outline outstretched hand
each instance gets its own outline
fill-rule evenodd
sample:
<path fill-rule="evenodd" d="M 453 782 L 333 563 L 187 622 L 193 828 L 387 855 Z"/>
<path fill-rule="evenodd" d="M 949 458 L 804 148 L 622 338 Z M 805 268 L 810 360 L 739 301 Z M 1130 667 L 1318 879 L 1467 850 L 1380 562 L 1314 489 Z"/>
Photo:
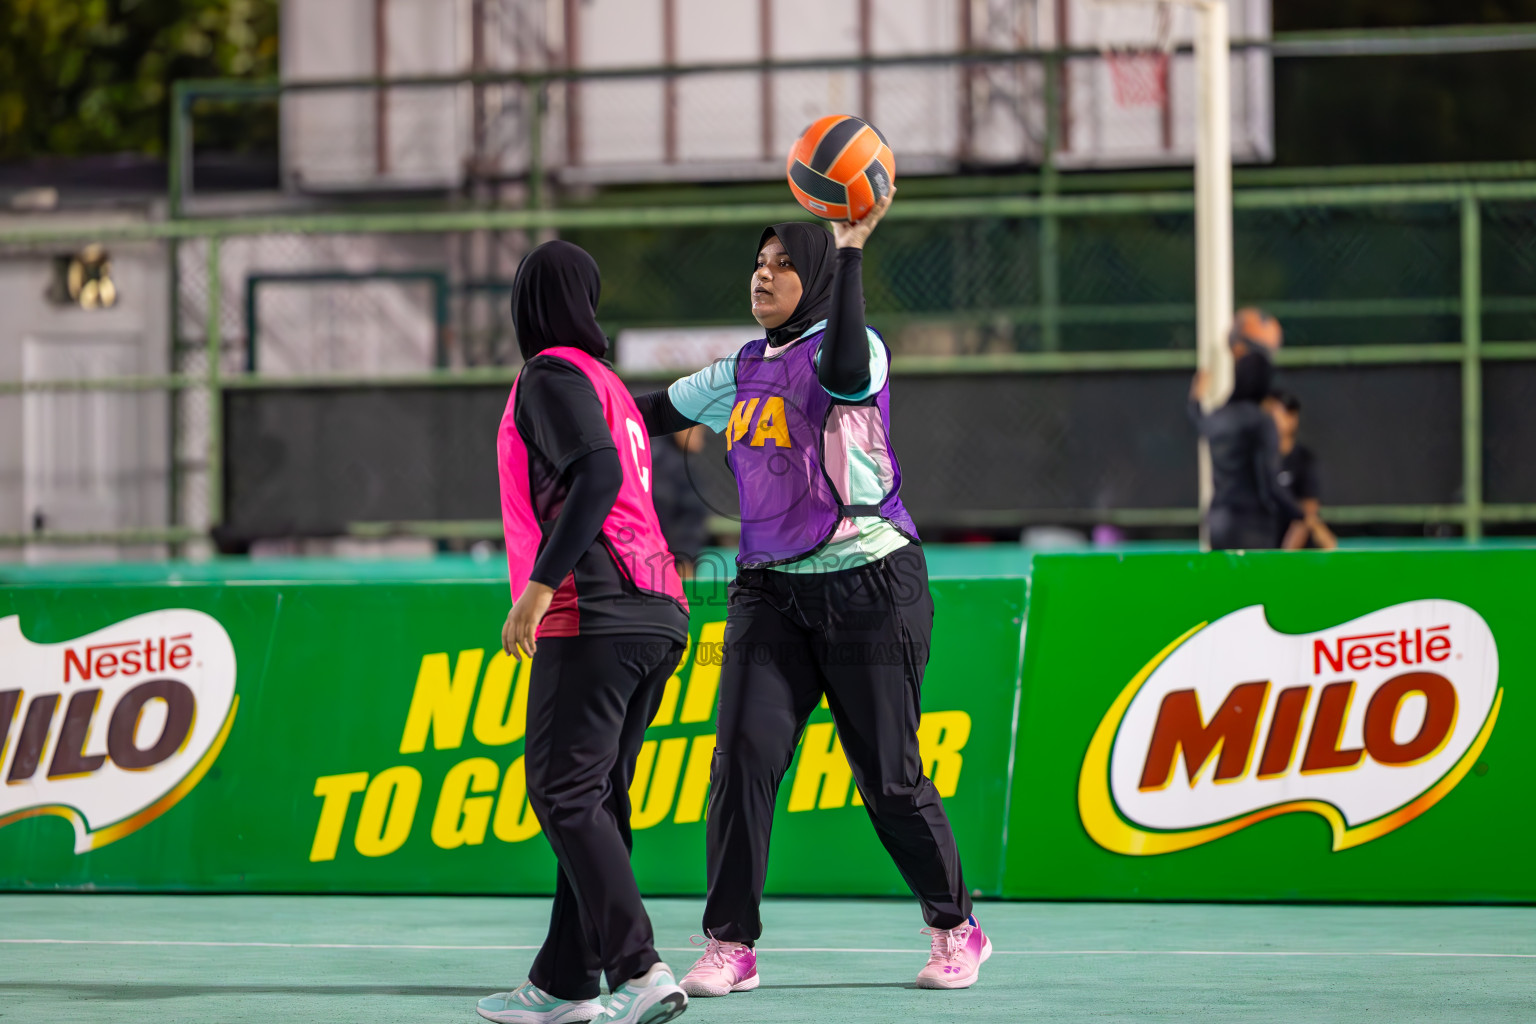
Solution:
<path fill-rule="evenodd" d="M 896 189 L 893 185 L 891 191 L 883 199 L 879 200 L 861 220 L 851 222 L 843 221 L 833 222 L 832 226 L 836 247 L 841 248 L 862 248 L 871 233 L 883 217 L 893 201 Z"/>

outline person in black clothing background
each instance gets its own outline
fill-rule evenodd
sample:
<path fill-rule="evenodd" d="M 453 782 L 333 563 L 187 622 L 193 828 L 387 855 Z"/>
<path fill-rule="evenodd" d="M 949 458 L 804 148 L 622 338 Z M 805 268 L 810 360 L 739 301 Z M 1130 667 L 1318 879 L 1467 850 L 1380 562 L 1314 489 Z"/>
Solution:
<path fill-rule="evenodd" d="M 1273 369 L 1269 353 L 1261 347 L 1251 347 L 1236 360 L 1234 388 L 1226 404 L 1208 414 L 1199 405 L 1207 384 L 1204 372 L 1195 374 L 1188 410 L 1200 433 L 1209 443 L 1214 487 L 1207 522 L 1212 550 L 1275 548 L 1283 525 L 1306 515 L 1279 483 L 1279 440 L 1274 420 L 1261 404 L 1270 394 Z"/>
<path fill-rule="evenodd" d="M 1275 391 L 1263 403 L 1277 427 L 1280 457 L 1279 483 L 1302 510 L 1305 518 L 1283 522 L 1279 540 L 1286 549 L 1312 547 L 1329 550 L 1337 547 L 1337 540 L 1320 517 L 1320 483 L 1316 457 L 1310 448 L 1299 441 L 1301 403 L 1298 397 L 1288 392 Z"/>

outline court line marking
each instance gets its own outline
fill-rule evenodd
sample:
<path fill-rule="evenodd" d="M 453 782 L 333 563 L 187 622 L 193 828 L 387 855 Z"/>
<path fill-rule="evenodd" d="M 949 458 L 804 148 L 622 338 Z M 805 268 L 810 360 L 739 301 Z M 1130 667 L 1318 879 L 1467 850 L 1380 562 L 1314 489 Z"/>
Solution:
<path fill-rule="evenodd" d="M 207 948 L 316 949 L 400 951 L 474 951 L 485 952 L 536 951 L 539 945 L 395 944 L 265 942 L 257 941 L 18 938 L 0 938 L 0 945 L 74 945 Z M 1312 958 L 1343 957 L 1536 959 L 1536 953 L 1423 951 L 1164 950 L 1106 949 L 1056 950 L 995 950 L 993 955 L 1016 956 L 1182 956 Z M 922 950 L 915 948 L 801 947 L 758 947 L 759 953 L 802 954 L 881 954 L 919 956 Z M 699 947 L 658 947 L 659 952 L 695 952 Z"/>

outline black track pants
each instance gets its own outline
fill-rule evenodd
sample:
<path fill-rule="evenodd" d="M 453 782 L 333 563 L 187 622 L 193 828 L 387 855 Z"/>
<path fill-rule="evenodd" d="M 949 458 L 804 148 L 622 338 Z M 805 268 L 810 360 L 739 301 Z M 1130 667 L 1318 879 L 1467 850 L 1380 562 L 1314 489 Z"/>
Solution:
<path fill-rule="evenodd" d="M 920 714 L 920 684 L 929 655 L 933 610 L 922 549 L 911 545 L 874 564 L 836 572 L 800 575 L 768 570 L 743 570 L 730 588 L 716 749 L 713 762 L 707 826 L 708 897 L 703 922 L 706 932 L 723 941 L 755 942 L 761 933 L 760 910 L 777 792 L 808 718 L 825 693 L 844 750 L 875 830 L 933 927 L 950 928 L 962 923 L 972 910 L 953 833 L 936 789 L 924 774 L 916 735 Z"/>
<path fill-rule="evenodd" d="M 643 635 L 541 638 L 529 682 L 525 760 L 529 801 L 560 864 L 549 933 L 528 974 L 533 983 L 556 997 L 571 1000 L 596 998 L 604 971 L 613 989 L 661 960 L 653 945 L 653 931 L 632 872 L 629 789 L 646 728 L 655 715 L 668 678 L 682 655 L 682 645 L 664 637 Z"/>

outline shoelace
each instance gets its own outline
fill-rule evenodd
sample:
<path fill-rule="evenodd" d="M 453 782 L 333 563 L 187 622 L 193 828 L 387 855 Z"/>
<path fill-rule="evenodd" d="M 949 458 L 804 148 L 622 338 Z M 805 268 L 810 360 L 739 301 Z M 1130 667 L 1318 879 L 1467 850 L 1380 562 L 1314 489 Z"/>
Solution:
<path fill-rule="evenodd" d="M 721 969 L 727 966 L 727 959 L 724 944 L 712 936 L 704 936 L 694 935 L 689 937 L 692 945 L 706 947 L 704 952 L 695 968 L 706 964 L 714 968 Z"/>
<path fill-rule="evenodd" d="M 952 962 L 963 948 L 969 935 L 970 927 L 963 924 L 953 929 L 923 928 L 920 933 L 931 936 L 930 964 Z"/>

